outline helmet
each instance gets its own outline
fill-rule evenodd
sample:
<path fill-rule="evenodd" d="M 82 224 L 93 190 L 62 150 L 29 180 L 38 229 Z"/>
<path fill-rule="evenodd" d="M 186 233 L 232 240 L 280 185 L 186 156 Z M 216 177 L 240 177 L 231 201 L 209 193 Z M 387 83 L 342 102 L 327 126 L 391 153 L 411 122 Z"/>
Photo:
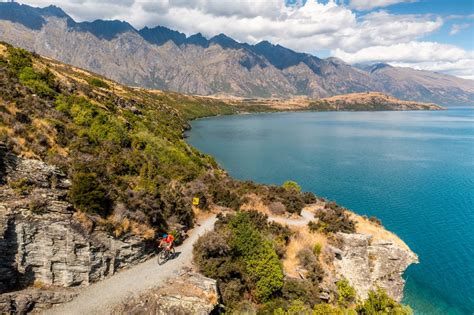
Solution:
<path fill-rule="evenodd" d="M 164 235 L 163 233 L 163 238 L 165 238 L 169 235 L 165 233 Z"/>

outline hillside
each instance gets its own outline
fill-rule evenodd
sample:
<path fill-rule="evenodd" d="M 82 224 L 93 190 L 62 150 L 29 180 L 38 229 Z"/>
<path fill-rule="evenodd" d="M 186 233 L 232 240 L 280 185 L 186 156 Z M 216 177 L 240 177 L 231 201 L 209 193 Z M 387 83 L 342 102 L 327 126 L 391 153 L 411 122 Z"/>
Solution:
<path fill-rule="evenodd" d="M 249 111 L 253 111 L 257 110 L 262 111 L 297 111 L 301 110 L 322 111 L 394 111 L 417 110 L 441 110 L 444 108 L 435 104 L 401 100 L 385 94 L 377 92 L 365 92 L 363 93 L 353 93 L 318 99 L 312 99 L 305 97 L 296 97 L 288 99 L 283 99 L 271 98 L 267 99 L 263 98 L 244 98 L 220 96 L 208 97 L 195 97 L 204 100 L 220 100 L 228 105 L 236 107 L 240 111 L 245 111 L 247 107 Z"/>
<path fill-rule="evenodd" d="M 58 7 L 36 8 L 15 3 L 0 3 L 0 39 L 46 56 L 99 73 L 124 84 L 149 88 L 203 95 L 223 94 L 242 97 L 285 98 L 304 95 L 313 98 L 322 98 L 342 94 L 375 91 L 391 95 L 400 99 L 434 103 L 446 106 L 459 105 L 472 105 L 474 98 L 474 85 L 471 81 L 437 73 L 388 66 L 354 67 L 336 58 L 322 59 L 312 55 L 298 52 L 264 41 L 254 45 L 237 42 L 223 34 L 208 39 L 199 34 L 190 36 L 162 27 L 135 29 L 128 23 L 119 21 L 76 22 Z"/>
<path fill-rule="evenodd" d="M 242 108 L 219 100 L 127 87 L 93 73 L 54 61 L 9 45 L 0 44 L 0 252 L 0 313 L 41 311 L 72 300 L 94 284 L 107 278 L 122 285 L 109 292 L 105 280 L 101 294 L 123 296 L 123 274 L 114 275 L 122 269 L 128 269 L 132 275 L 140 270 L 156 270 L 155 260 L 146 260 L 156 252 L 156 241 L 165 231 L 174 234 L 179 245 L 186 239 L 190 229 L 203 217 L 217 215 L 216 232 L 198 240 L 194 233 L 184 245 L 188 249 L 196 240 L 193 253 L 196 266 L 204 275 L 216 279 L 227 310 L 239 313 L 247 309 L 272 312 L 290 312 L 293 307 L 338 312 L 356 311 L 360 314 L 381 306 L 399 314 L 410 314 L 410 309 L 400 304 L 404 285 L 401 275 L 408 265 L 418 262 L 416 255 L 397 238 L 385 231 L 376 220 L 368 224 L 336 204 L 316 197 L 313 193 L 302 192 L 296 183 L 288 182 L 281 186 L 269 186 L 233 180 L 212 158 L 199 152 L 184 141 L 183 133 L 189 126 L 187 120 L 199 117 L 240 112 Z M 296 270 L 284 269 L 283 261 L 290 253 L 290 244 L 299 244 L 297 233 L 284 225 L 269 220 L 261 211 L 270 211 L 277 216 L 298 218 L 304 209 L 314 207 L 312 220 L 304 229 L 308 234 L 326 239 L 325 244 L 312 243 L 314 250 L 298 251 L 296 264 L 304 279 L 284 276 Z M 179 273 L 191 257 L 189 251 L 180 257 L 183 264 L 170 262 L 166 265 L 170 275 Z M 135 281 L 133 288 L 148 289 L 148 284 Z M 259 106 L 246 106 L 246 110 L 259 110 Z M 193 198 L 200 198 L 194 205 Z"/>
<path fill-rule="evenodd" d="M 348 111 L 367 110 L 440 110 L 442 108 L 434 104 L 409 101 L 405 101 L 377 92 L 370 92 L 366 93 L 355 93 L 330 97 L 309 102 L 309 108 L 313 110 L 344 110 Z"/>

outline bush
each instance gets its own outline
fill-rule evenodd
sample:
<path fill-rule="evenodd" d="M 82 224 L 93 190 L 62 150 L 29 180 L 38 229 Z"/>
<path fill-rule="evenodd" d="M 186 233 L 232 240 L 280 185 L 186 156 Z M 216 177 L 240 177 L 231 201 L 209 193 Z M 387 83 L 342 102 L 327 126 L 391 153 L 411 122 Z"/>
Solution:
<path fill-rule="evenodd" d="M 373 223 L 379 226 L 382 226 L 382 223 L 380 219 L 374 216 L 370 216 L 368 220 Z"/>
<path fill-rule="evenodd" d="M 8 64 L 9 68 L 15 73 L 18 74 L 18 72 L 22 69 L 26 67 L 32 67 L 32 57 L 31 53 L 24 49 L 20 48 L 15 48 L 11 46 L 7 48 L 8 56 Z"/>
<path fill-rule="evenodd" d="M 52 89 L 52 84 L 54 84 L 54 77 L 50 71 L 46 71 L 45 73 L 40 73 L 36 71 L 31 67 L 26 67 L 21 69 L 19 73 L 19 78 L 20 82 L 25 86 L 29 87 L 35 93 L 41 97 L 52 97 L 57 93 Z"/>
<path fill-rule="evenodd" d="M 314 315 L 348 315 L 352 314 L 349 310 L 345 310 L 331 305 L 326 303 L 323 303 L 315 305 L 311 314 Z"/>
<path fill-rule="evenodd" d="M 219 286 L 219 290 L 221 294 L 222 300 L 225 305 L 229 307 L 233 307 L 239 304 L 242 300 L 242 296 L 245 291 L 245 287 L 239 279 L 234 279 L 227 282 L 220 282 Z"/>
<path fill-rule="evenodd" d="M 302 194 L 303 200 L 305 203 L 306 204 L 313 204 L 317 202 L 318 200 L 314 193 L 310 192 L 305 192 Z"/>
<path fill-rule="evenodd" d="M 301 191 L 301 187 L 294 181 L 287 181 L 283 183 L 282 187 L 286 189 L 287 190 L 295 190 L 293 191 L 299 192 Z"/>
<path fill-rule="evenodd" d="M 75 207 L 87 213 L 97 214 L 104 216 L 108 214 L 110 210 L 110 202 L 108 198 L 106 190 L 100 182 L 96 174 L 94 173 L 85 173 L 81 172 L 76 174 L 72 177 L 72 184 L 69 193 L 72 202 Z"/>
<path fill-rule="evenodd" d="M 338 301 L 339 305 L 346 307 L 351 304 L 355 302 L 356 297 L 356 293 L 355 289 L 351 286 L 350 285 L 347 279 L 341 279 L 343 280 L 339 280 L 336 284 L 338 289 Z"/>
<path fill-rule="evenodd" d="M 319 256 L 322 250 L 322 245 L 319 243 L 315 243 L 315 245 L 313 247 L 313 252 L 316 257 L 320 257 Z"/>
<path fill-rule="evenodd" d="M 318 285 L 322 280 L 324 276 L 324 271 L 321 266 L 317 258 L 314 254 L 311 249 L 305 248 L 297 252 L 297 257 L 302 267 L 307 270 L 307 277 L 313 284 Z"/>
<path fill-rule="evenodd" d="M 21 195 L 25 195 L 29 193 L 32 189 L 32 187 L 27 178 L 20 178 L 16 180 L 10 180 L 8 183 L 11 188 L 14 189 L 17 194 Z"/>
<path fill-rule="evenodd" d="M 214 203 L 219 206 L 230 208 L 236 210 L 240 208 L 242 202 L 240 198 L 237 194 L 226 187 L 220 186 L 217 182 L 216 184 L 211 186 L 210 191 Z"/>
<path fill-rule="evenodd" d="M 252 256 L 248 257 L 245 261 L 248 272 L 256 287 L 255 295 L 258 300 L 262 302 L 268 301 L 272 296 L 282 288 L 283 284 L 283 277 L 284 277 L 280 261 L 275 251 L 270 242 L 264 241 L 262 245 Z"/>
<path fill-rule="evenodd" d="M 295 191 L 289 189 L 287 194 L 282 196 L 282 202 L 285 206 L 287 212 L 292 213 L 300 214 L 305 205 L 305 203 L 299 193 L 295 193 Z"/>
<path fill-rule="evenodd" d="M 47 203 L 45 200 L 38 198 L 34 198 L 29 202 L 28 207 L 31 212 L 35 214 L 41 214 L 46 212 L 47 208 Z"/>
<path fill-rule="evenodd" d="M 108 84 L 104 81 L 98 78 L 97 78 L 94 77 L 87 80 L 90 85 L 95 87 L 102 88 L 106 88 L 106 89 L 110 88 Z"/>
<path fill-rule="evenodd" d="M 305 280 L 291 279 L 292 278 L 285 280 L 282 290 L 282 298 L 288 301 L 296 300 L 300 300 L 307 304 L 312 305 L 316 304 L 320 301 L 319 296 L 319 288 L 309 281 Z"/>
<path fill-rule="evenodd" d="M 357 313 L 361 315 L 383 314 L 394 315 L 409 315 L 414 314 L 410 307 L 398 303 L 388 296 L 385 291 L 379 288 L 377 291 L 370 291 L 367 299 L 363 303 L 358 305 L 356 308 Z"/>
<path fill-rule="evenodd" d="M 311 231 L 317 231 L 325 233 L 335 233 L 339 232 L 348 233 L 355 233 L 355 222 L 351 220 L 349 216 L 343 208 L 336 206 L 331 205 L 325 207 L 325 209 L 317 212 L 315 216 L 319 219 L 317 223 L 313 222 L 309 222 L 309 227 Z"/>

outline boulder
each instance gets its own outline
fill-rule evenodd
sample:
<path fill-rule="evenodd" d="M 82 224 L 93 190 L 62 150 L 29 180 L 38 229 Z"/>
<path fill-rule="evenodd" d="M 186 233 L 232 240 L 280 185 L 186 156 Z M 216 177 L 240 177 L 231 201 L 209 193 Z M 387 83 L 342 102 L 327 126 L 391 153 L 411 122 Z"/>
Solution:
<path fill-rule="evenodd" d="M 133 314 L 180 315 L 206 315 L 212 312 L 218 304 L 218 293 L 216 280 L 209 278 L 197 273 L 189 272 L 174 279 L 170 279 L 165 287 L 153 289 L 146 293 L 136 297 L 132 297 L 117 307 L 112 313 L 117 314 L 124 314 L 122 313 Z"/>

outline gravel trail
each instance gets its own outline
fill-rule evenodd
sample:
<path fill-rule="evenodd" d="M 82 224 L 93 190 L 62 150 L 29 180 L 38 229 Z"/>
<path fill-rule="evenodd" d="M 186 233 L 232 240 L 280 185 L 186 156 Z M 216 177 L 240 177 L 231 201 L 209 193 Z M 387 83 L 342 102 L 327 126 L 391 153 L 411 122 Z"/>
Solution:
<path fill-rule="evenodd" d="M 306 225 L 311 221 L 315 219 L 314 214 L 309 211 L 305 210 L 301 210 L 301 218 L 295 219 L 281 217 L 277 217 L 271 216 L 269 218 L 270 221 L 272 221 L 283 224 L 294 226 L 304 226 Z"/>
<path fill-rule="evenodd" d="M 156 256 L 143 263 L 133 266 L 129 269 L 122 271 L 111 277 L 81 289 L 79 295 L 72 301 L 47 310 L 42 314 L 74 315 L 105 314 L 109 314 L 112 308 L 123 300 L 130 296 L 141 293 L 165 283 L 168 279 L 178 275 L 187 267 L 191 267 L 192 263 L 192 253 L 193 245 L 202 234 L 213 229 L 216 219 L 215 214 L 201 222 L 201 225 L 192 230 L 188 239 L 180 246 L 176 248 L 177 257 L 167 262 L 163 265 L 158 265 Z"/>
<path fill-rule="evenodd" d="M 163 265 L 158 265 L 156 256 L 140 264 L 133 266 L 129 269 L 118 272 L 116 275 L 81 289 L 78 296 L 70 302 L 59 305 L 43 312 L 43 314 L 52 315 L 96 315 L 110 314 L 112 308 L 130 296 L 137 295 L 164 284 L 169 279 L 178 275 L 187 267 L 192 267 L 192 253 L 193 245 L 198 239 L 202 235 L 206 232 L 212 230 L 216 221 L 215 215 L 206 219 L 190 233 L 190 237 L 180 246 L 176 248 L 177 257 L 167 262 Z M 295 226 L 305 226 L 309 221 L 314 220 L 314 214 L 306 210 L 303 210 L 300 219 L 294 219 L 279 217 L 269 217 L 269 220 L 284 224 Z"/>

